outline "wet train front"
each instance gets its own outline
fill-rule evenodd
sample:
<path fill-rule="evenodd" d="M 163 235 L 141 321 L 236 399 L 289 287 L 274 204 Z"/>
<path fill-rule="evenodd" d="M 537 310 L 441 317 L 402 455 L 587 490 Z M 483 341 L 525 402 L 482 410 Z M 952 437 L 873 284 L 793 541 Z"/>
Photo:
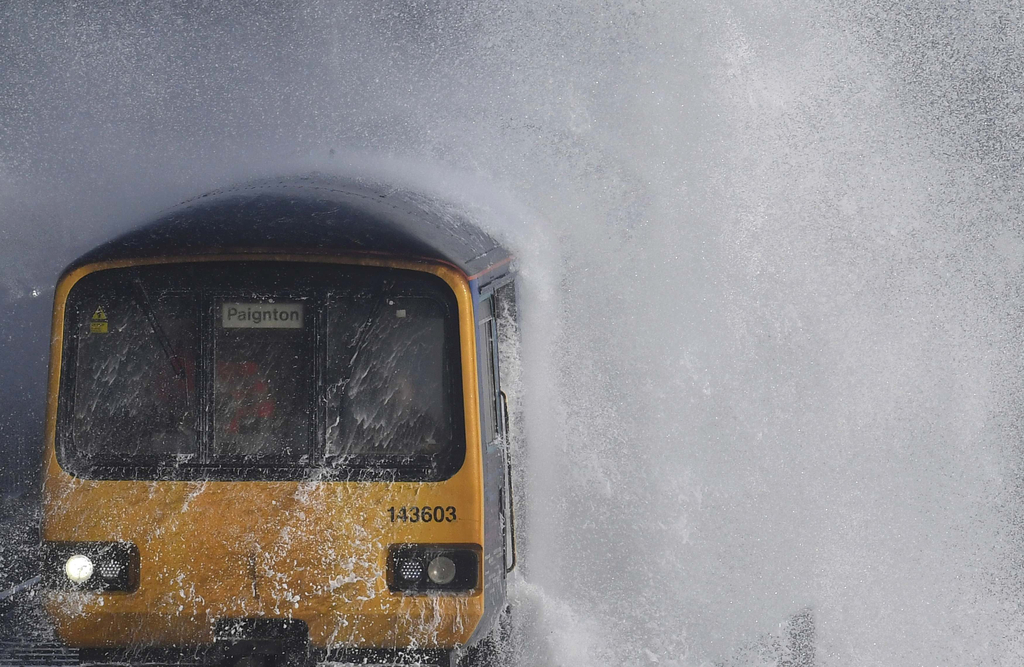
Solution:
<path fill-rule="evenodd" d="M 515 290 L 510 255 L 483 233 L 411 195 L 321 176 L 249 184 L 192 202 L 90 253 L 67 269 L 57 287 L 54 307 L 42 532 L 47 608 L 62 639 L 91 663 L 271 665 L 312 664 L 318 661 L 455 663 L 464 646 L 491 642 L 505 607 L 505 578 L 514 562 L 511 475 L 497 352 L 498 312 L 514 313 Z"/>

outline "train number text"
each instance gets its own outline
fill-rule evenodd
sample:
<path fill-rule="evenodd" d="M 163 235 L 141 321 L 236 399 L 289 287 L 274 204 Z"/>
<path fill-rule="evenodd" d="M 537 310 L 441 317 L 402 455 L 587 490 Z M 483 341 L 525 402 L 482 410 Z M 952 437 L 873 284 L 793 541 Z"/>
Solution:
<path fill-rule="evenodd" d="M 453 522 L 457 520 L 456 508 L 452 506 L 410 506 L 406 507 L 389 507 L 388 512 L 392 522 L 427 523 L 434 522 L 438 523 L 447 522 Z"/>

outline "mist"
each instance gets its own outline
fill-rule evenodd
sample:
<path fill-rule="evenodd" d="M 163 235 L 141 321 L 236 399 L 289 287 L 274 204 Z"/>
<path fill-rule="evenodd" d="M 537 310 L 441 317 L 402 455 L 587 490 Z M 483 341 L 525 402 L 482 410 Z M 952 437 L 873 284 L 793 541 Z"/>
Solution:
<path fill-rule="evenodd" d="M 810 611 L 818 665 L 991 665 L 1024 663 L 1021 558 L 1022 276 L 1024 257 L 1020 185 L 1024 45 L 1020 3 L 960 3 L 911 8 L 876 2 L 589 2 L 571 1 L 197 4 L 181 9 L 138 2 L 42 3 L 14 0 L 0 8 L 0 268 L 3 477 L 6 489 L 31 494 L 41 437 L 49 316 L 56 276 L 74 257 L 183 199 L 245 179 L 312 170 L 386 177 L 461 202 L 485 228 L 516 252 L 522 277 L 520 351 L 507 370 L 515 415 L 520 564 L 512 588 L 518 634 L 506 661 L 522 665 L 772 664 L 764 648 L 794 614 Z"/>

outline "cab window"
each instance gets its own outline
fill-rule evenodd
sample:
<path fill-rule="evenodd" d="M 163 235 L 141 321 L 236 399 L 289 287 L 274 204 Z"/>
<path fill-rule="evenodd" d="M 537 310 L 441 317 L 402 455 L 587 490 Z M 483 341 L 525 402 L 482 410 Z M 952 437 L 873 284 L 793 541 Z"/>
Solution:
<path fill-rule="evenodd" d="M 443 303 L 428 297 L 392 294 L 384 291 L 332 299 L 328 306 L 327 341 L 329 392 L 328 401 L 327 457 L 336 465 L 355 459 L 388 461 L 401 465 L 426 461 L 449 445 L 454 436 L 451 381 L 445 343 L 446 313 Z"/>
<path fill-rule="evenodd" d="M 112 479 L 377 479 L 436 481 L 455 474 L 465 457 L 465 440 L 457 302 L 451 288 L 436 276 L 417 271 L 307 263 L 263 262 L 207 262 L 103 270 L 87 275 L 72 287 L 66 304 L 65 339 L 57 433 L 58 462 L 75 475 Z"/>
<path fill-rule="evenodd" d="M 496 344 L 496 324 L 494 316 L 493 297 L 487 297 L 476 304 L 478 334 L 480 390 L 481 424 L 482 439 L 485 444 L 494 440 L 499 435 L 499 421 L 496 362 L 495 358 Z"/>
<path fill-rule="evenodd" d="M 142 465 L 165 462 L 185 462 L 195 460 L 199 453 L 196 431 L 198 413 L 195 399 L 197 338 L 195 300 L 191 295 L 170 293 L 150 294 L 138 283 L 123 285 L 100 281 L 86 298 L 74 302 L 69 312 L 78 346 L 72 360 L 74 405 L 70 428 L 78 458 L 91 465 L 123 465 L 126 460 Z"/>
<path fill-rule="evenodd" d="M 213 427 L 209 458 L 211 462 L 252 464 L 267 463 L 302 465 L 309 463 L 312 431 L 311 394 L 313 375 L 312 343 L 307 329 L 306 302 L 264 295 L 249 296 L 242 294 L 215 298 L 213 314 Z"/>

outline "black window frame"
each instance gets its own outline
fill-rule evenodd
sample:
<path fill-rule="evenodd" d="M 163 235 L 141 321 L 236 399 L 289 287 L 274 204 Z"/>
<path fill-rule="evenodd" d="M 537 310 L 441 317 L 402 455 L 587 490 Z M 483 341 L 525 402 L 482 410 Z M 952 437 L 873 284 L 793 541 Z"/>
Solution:
<path fill-rule="evenodd" d="M 452 287 L 438 275 L 412 269 L 338 263 L 249 259 L 148 264 L 100 269 L 84 276 L 71 287 L 64 302 L 63 334 L 55 444 L 58 463 L 68 474 L 83 479 L 157 481 L 312 481 L 435 482 L 447 480 L 463 467 L 467 449 L 459 304 Z M 89 280 L 116 280 L 120 278 L 159 277 L 146 286 L 155 294 L 174 293 L 194 294 L 198 323 L 195 401 L 200 463 L 146 466 L 134 465 L 114 466 L 85 464 L 75 449 L 73 439 L 75 377 L 77 366 L 77 320 L 82 310 L 75 300 L 75 288 Z M 325 304 L 339 296 L 366 287 L 437 300 L 444 309 L 445 344 L 444 381 L 450 394 L 452 436 L 451 445 L 425 465 L 403 465 L 353 460 L 336 467 L 325 466 L 327 404 L 324 377 L 327 353 Z M 238 295 L 268 296 L 272 292 L 273 298 L 301 297 L 308 305 L 305 325 L 309 330 L 313 370 L 310 411 L 310 463 L 303 465 L 232 465 L 207 463 L 213 428 L 214 337 L 217 300 Z M 175 275 L 183 282 L 195 281 L 198 273 L 207 282 L 190 287 L 173 284 Z M 246 285 L 244 280 L 263 274 L 265 282 Z M 275 287 L 266 276 L 283 275 L 286 279 Z M 215 284 L 215 277 L 231 277 L 223 284 Z M 153 285 L 163 278 L 168 284 Z"/>
<path fill-rule="evenodd" d="M 481 444 L 485 447 L 503 436 L 504 429 L 501 422 L 500 391 L 497 351 L 497 321 L 493 294 L 481 298 L 476 304 L 476 320 L 477 336 L 480 407 Z"/>

